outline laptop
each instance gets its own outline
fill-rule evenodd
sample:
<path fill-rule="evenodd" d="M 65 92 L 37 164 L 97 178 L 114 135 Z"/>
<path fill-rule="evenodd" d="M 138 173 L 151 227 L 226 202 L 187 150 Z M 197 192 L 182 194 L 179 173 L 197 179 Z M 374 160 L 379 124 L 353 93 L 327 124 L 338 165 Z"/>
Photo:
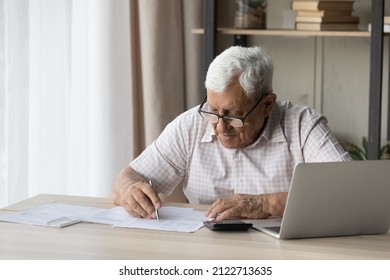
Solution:
<path fill-rule="evenodd" d="M 365 161 L 306 163 L 300 163 L 295 168 L 287 200 L 283 218 L 259 220 L 253 221 L 254 228 L 280 239 L 289 239 L 355 235 L 388 233 L 390 226 L 390 160 L 367 160 Z"/>

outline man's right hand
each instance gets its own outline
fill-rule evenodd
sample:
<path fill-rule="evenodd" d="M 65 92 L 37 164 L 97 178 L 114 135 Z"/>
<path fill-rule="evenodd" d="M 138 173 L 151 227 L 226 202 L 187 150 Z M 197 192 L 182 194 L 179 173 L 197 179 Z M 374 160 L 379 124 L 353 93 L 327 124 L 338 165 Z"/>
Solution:
<path fill-rule="evenodd" d="M 113 186 L 113 199 L 114 203 L 123 206 L 129 214 L 135 217 L 141 217 L 151 219 L 156 217 L 155 210 L 161 208 L 161 200 L 152 186 L 130 167 L 125 167 L 120 173 Z"/>

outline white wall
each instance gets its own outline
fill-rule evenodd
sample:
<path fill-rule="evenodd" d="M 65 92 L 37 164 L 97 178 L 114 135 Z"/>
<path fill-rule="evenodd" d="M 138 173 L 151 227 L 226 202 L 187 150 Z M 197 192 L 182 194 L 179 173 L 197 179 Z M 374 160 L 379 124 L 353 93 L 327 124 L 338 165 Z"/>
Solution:
<path fill-rule="evenodd" d="M 342 143 L 346 141 L 360 145 L 362 137 L 368 135 L 369 70 L 370 64 L 370 38 L 364 37 L 320 37 L 256 36 L 248 38 L 248 45 L 260 45 L 265 47 L 274 60 L 274 89 L 280 99 L 288 99 L 296 103 L 310 106 L 324 113 L 328 118 L 330 127 Z M 290 10 L 291 1 L 281 0 L 269 0 L 267 10 L 267 28 L 283 28 L 283 13 Z M 218 4 L 218 26 L 229 27 L 234 26 L 234 12 L 235 6 L 234 1 L 221 0 Z M 382 127 L 382 142 L 386 141 L 387 109 L 388 54 L 389 50 L 388 38 L 386 36 L 384 52 L 383 114 Z M 360 28 L 365 30 L 370 19 L 371 0 L 355 0 L 354 6 L 355 10 L 354 14 L 360 17 Z M 233 43 L 232 36 L 218 35 L 218 47 L 219 51 Z M 385 14 L 390 15 L 388 4 L 385 9 Z"/>

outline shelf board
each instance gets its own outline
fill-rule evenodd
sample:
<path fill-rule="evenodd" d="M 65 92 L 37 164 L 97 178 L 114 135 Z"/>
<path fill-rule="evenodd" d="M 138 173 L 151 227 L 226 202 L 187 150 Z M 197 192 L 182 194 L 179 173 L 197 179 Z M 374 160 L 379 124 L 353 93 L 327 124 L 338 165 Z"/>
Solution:
<path fill-rule="evenodd" d="M 217 28 L 217 32 L 221 34 L 232 35 L 250 35 L 273 36 L 290 36 L 294 37 L 301 36 L 329 36 L 338 37 L 336 36 L 343 37 L 370 37 L 371 33 L 367 31 L 308 31 L 304 30 L 282 29 L 248 29 L 226 28 Z M 192 29 L 192 34 L 203 34 L 204 30 L 202 28 Z"/>

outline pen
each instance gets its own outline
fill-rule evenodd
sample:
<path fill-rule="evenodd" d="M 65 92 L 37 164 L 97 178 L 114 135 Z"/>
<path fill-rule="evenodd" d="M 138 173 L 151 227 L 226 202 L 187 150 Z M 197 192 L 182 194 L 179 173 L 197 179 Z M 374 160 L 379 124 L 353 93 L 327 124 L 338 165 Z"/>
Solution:
<path fill-rule="evenodd" d="M 159 220 L 159 215 L 158 210 L 159 209 L 155 208 L 156 219 Z M 153 183 L 150 179 L 149 182 L 150 186 L 154 187 L 153 186 Z"/>

